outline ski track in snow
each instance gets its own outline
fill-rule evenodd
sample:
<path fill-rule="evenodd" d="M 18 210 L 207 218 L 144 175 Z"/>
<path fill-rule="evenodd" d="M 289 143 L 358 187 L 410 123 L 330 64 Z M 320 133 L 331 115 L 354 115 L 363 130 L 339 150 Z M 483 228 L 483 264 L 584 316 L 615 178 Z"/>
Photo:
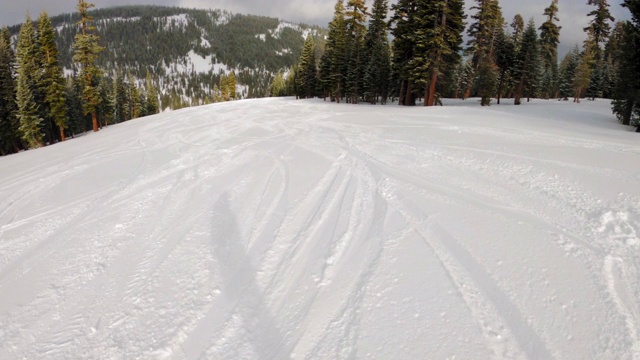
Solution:
<path fill-rule="evenodd" d="M 481 108 L 473 101 L 449 101 L 445 108 L 407 108 L 336 104 L 315 100 L 261 99 L 185 109 L 124 123 L 53 146 L 0 159 L 0 358 L 317 359 L 490 359 L 640 359 L 640 167 L 640 147 L 637 136 L 609 120 L 609 104 L 603 101 L 574 104 L 538 101 L 520 106 Z"/>

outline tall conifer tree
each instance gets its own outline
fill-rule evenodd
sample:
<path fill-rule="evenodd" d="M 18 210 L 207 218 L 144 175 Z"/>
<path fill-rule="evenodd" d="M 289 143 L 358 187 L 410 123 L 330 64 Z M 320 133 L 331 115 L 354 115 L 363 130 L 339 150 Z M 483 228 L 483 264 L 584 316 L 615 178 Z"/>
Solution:
<path fill-rule="evenodd" d="M 89 9 L 95 6 L 83 0 L 78 0 L 77 8 L 80 18 L 79 24 L 81 32 L 76 35 L 74 45 L 75 53 L 73 58 L 80 68 L 80 78 L 83 83 L 83 109 L 85 114 L 91 114 L 93 131 L 98 131 L 97 108 L 101 100 L 100 94 L 98 90 L 98 78 L 102 74 L 96 63 L 99 54 L 103 49 L 98 43 L 98 36 L 92 33 L 96 28 L 92 25 L 93 19 L 89 14 Z"/>
<path fill-rule="evenodd" d="M 36 103 L 37 79 L 40 70 L 38 62 L 38 55 L 36 35 L 32 20 L 28 14 L 25 21 L 22 25 L 18 36 L 17 53 L 18 74 L 17 85 L 17 92 L 18 118 L 20 122 L 20 131 L 23 139 L 31 148 L 43 146 L 43 132 L 42 134 L 43 120 L 39 114 L 38 104 Z"/>
<path fill-rule="evenodd" d="M 17 112 L 16 95 L 15 62 L 15 54 L 11 44 L 11 34 L 7 28 L 4 26 L 0 32 L 0 155 L 10 154 L 19 151 L 20 147 Z"/>
<path fill-rule="evenodd" d="M 539 56 L 539 50 L 538 37 L 534 21 L 531 18 L 523 34 L 521 44 L 520 44 L 515 63 L 514 77 L 516 82 L 514 105 L 520 105 L 522 96 L 530 96 L 535 90 L 537 75 Z"/>
<path fill-rule="evenodd" d="M 59 62 L 59 56 L 57 46 L 55 40 L 55 31 L 47 14 L 43 11 L 38 20 L 38 46 L 39 54 L 43 67 L 40 79 L 40 88 L 45 97 L 45 101 L 48 111 L 48 117 L 54 120 L 59 129 L 60 136 L 60 140 L 65 141 L 65 134 L 64 130 L 66 125 L 67 113 L 65 97 L 66 93 L 65 84 L 61 66 Z"/>
<path fill-rule="evenodd" d="M 376 105 L 378 98 L 385 104 L 388 95 L 389 87 L 389 81 L 391 69 L 390 56 L 390 52 L 388 40 L 388 27 L 386 23 L 388 8 L 387 0 L 375 0 L 372 9 L 372 14 L 371 18 L 365 39 L 365 54 L 366 64 L 364 78 L 364 93 L 366 101 Z"/>
<path fill-rule="evenodd" d="M 560 41 L 559 37 L 561 28 L 555 23 L 559 20 L 558 15 L 558 0 L 553 0 L 549 7 L 544 10 L 546 21 L 540 26 L 540 44 L 541 58 L 543 62 L 544 72 L 543 77 L 542 96 L 546 99 L 556 96 L 558 84 L 558 45 Z"/>
<path fill-rule="evenodd" d="M 613 111 L 622 124 L 638 126 L 636 132 L 640 132 L 640 60 L 640 21 L 640 0 L 625 0 L 622 5 L 630 10 L 632 20 L 624 24 L 620 48 L 618 72 L 619 78 L 614 91 Z"/>

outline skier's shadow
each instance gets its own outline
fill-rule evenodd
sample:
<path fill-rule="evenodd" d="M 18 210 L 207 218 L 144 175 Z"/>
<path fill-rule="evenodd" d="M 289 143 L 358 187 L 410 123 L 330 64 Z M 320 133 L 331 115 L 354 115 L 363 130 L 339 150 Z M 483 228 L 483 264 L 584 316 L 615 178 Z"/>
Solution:
<path fill-rule="evenodd" d="M 227 305 L 225 309 L 229 316 L 235 316 L 242 321 L 242 333 L 237 341 L 249 341 L 251 347 L 259 359 L 271 359 L 289 357 L 290 353 L 268 305 L 265 296 L 256 279 L 256 272 L 241 234 L 236 217 L 231 207 L 229 196 L 225 191 L 219 198 L 212 208 L 211 223 L 211 236 L 213 257 L 218 263 L 217 270 L 220 276 L 220 289 Z M 211 324 L 217 327 L 222 324 Z M 221 334 L 213 334 L 215 338 Z"/>

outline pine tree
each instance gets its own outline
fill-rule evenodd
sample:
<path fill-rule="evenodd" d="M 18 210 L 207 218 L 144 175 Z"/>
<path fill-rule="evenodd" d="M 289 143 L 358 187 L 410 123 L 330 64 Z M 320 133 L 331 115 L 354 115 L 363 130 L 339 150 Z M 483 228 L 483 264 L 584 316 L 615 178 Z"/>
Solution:
<path fill-rule="evenodd" d="M 109 125 L 115 123 L 114 115 L 113 102 L 112 100 L 114 96 L 113 91 L 113 87 L 111 86 L 111 82 L 107 81 L 109 79 L 102 78 L 99 84 L 98 89 L 101 99 L 100 103 L 97 109 L 97 113 L 99 122 L 105 127 Z"/>
<path fill-rule="evenodd" d="M 221 101 L 228 101 L 230 100 L 229 87 L 228 79 L 227 75 L 222 75 L 220 79 L 219 84 L 220 97 Z"/>
<path fill-rule="evenodd" d="M 315 47 L 313 39 L 311 35 L 308 35 L 303 48 L 298 67 L 297 88 L 297 96 L 300 98 L 313 98 L 315 94 L 317 74 L 317 67 L 315 57 Z"/>
<path fill-rule="evenodd" d="M 578 65 L 580 61 L 580 51 L 577 45 L 572 49 L 573 50 L 566 54 L 562 61 L 560 65 L 559 78 L 560 79 L 559 86 L 559 97 L 564 100 L 567 101 L 569 97 L 574 95 L 573 86 L 575 75 L 576 70 Z"/>
<path fill-rule="evenodd" d="M 495 92 L 498 81 L 498 69 L 492 59 L 480 59 L 479 63 L 480 65 L 477 72 L 477 78 L 475 82 L 477 89 L 478 96 L 481 98 L 481 106 L 490 106 L 491 98 Z"/>
<path fill-rule="evenodd" d="M 236 81 L 235 72 L 231 71 L 227 79 L 227 85 L 228 89 L 229 97 L 232 101 L 236 99 Z"/>
<path fill-rule="evenodd" d="M 147 96 L 146 113 L 149 115 L 158 114 L 160 109 L 158 97 L 158 92 L 156 88 L 153 83 L 150 72 L 147 71 L 145 83 L 145 88 Z"/>
<path fill-rule="evenodd" d="M 112 116 L 114 123 L 118 123 L 122 122 L 126 120 L 126 92 L 124 77 L 120 71 L 116 71 L 113 79 L 112 102 L 113 116 Z"/>
<path fill-rule="evenodd" d="M 129 107 L 128 109 L 129 113 L 129 119 L 135 119 L 141 116 L 140 96 L 136 80 L 130 72 L 128 75 L 128 83 L 129 87 L 128 91 L 129 99 L 128 103 Z"/>
<path fill-rule="evenodd" d="M 555 22 L 560 21 L 557 15 L 558 11 L 558 0 L 553 0 L 550 6 L 543 11 L 547 19 L 540 28 L 540 44 L 541 58 L 543 62 L 544 72 L 544 80 L 542 92 L 543 98 L 548 99 L 556 96 L 557 90 L 558 64 L 558 46 L 561 27 L 557 26 Z"/>
<path fill-rule="evenodd" d="M 398 93 L 399 105 L 410 106 L 415 105 L 415 95 L 413 90 L 414 86 L 412 72 L 410 64 L 414 56 L 414 39 L 417 21 L 416 14 L 418 7 L 418 2 L 415 0 L 398 0 L 397 3 L 391 6 L 393 14 L 389 23 L 392 25 L 391 32 L 394 38 L 392 45 L 393 51 L 392 72 L 398 86 Z"/>
<path fill-rule="evenodd" d="M 16 91 L 15 66 L 15 54 L 11 45 L 11 34 L 7 28 L 4 26 L 0 32 L 0 155 L 10 154 L 20 150 L 19 131 L 19 124 L 17 116 Z"/>
<path fill-rule="evenodd" d="M 462 40 L 462 32 L 464 28 L 464 20 L 463 5 L 460 1 L 444 0 L 439 0 L 430 2 L 419 7 L 416 16 L 416 30 L 414 34 L 414 55 L 409 64 L 412 69 L 412 76 L 415 83 L 425 85 L 424 106 L 433 106 L 435 102 L 435 96 L 438 77 L 448 68 L 446 64 L 456 64 L 460 59 L 458 54 Z"/>
<path fill-rule="evenodd" d="M 388 28 L 386 21 L 388 10 L 388 5 L 387 0 L 375 0 L 372 9 L 372 16 L 365 37 L 365 56 L 366 62 L 363 86 L 365 99 L 372 104 L 376 104 L 379 98 L 384 104 L 388 96 L 389 86 L 389 79 L 391 70 L 390 55 L 388 39 Z"/>
<path fill-rule="evenodd" d="M 497 98 L 497 103 L 500 104 L 501 98 L 503 93 L 504 85 L 510 73 L 513 72 L 513 68 L 515 63 L 515 45 L 512 38 L 508 36 L 504 29 L 498 32 L 496 39 L 495 54 L 495 60 L 498 72 L 499 72 L 498 77 Z"/>
<path fill-rule="evenodd" d="M 583 29 L 588 35 L 584 45 L 585 51 L 589 53 L 587 56 L 591 62 L 589 65 L 590 80 L 589 85 L 582 87 L 590 89 L 587 95 L 593 99 L 597 96 L 602 93 L 601 86 L 602 74 L 601 72 L 603 65 L 602 45 L 606 42 L 609 37 L 611 30 L 610 22 L 613 22 L 614 20 L 609 11 L 609 5 L 607 0 L 588 0 L 588 5 L 592 5 L 596 8 L 587 14 L 591 19 L 588 26 Z"/>
<path fill-rule="evenodd" d="M 83 0 L 78 0 L 77 8 L 80 18 L 79 24 L 81 32 L 76 35 L 74 45 L 75 53 L 73 58 L 80 68 L 80 78 L 83 82 L 83 109 L 85 114 L 91 114 L 93 131 L 98 131 L 97 108 L 100 102 L 100 95 L 98 89 L 98 79 L 101 73 L 96 63 L 99 53 L 104 49 L 98 45 L 98 36 L 91 33 L 96 28 L 91 25 L 93 18 L 88 14 L 89 9 L 95 6 Z"/>
<path fill-rule="evenodd" d="M 43 11 L 38 20 L 38 45 L 39 55 L 43 66 L 42 75 L 39 79 L 41 92 L 45 95 L 44 99 L 48 110 L 48 117 L 52 119 L 58 127 L 61 141 L 65 141 L 65 135 L 64 131 L 66 124 L 67 116 L 66 99 L 65 101 L 66 90 L 61 66 L 59 62 L 59 55 L 55 39 L 55 31 L 47 14 Z"/>
<path fill-rule="evenodd" d="M 522 38 L 524 31 L 525 26 L 523 17 L 519 14 L 516 14 L 513 19 L 511 25 L 510 25 L 513 31 L 512 34 L 514 44 L 520 44 L 522 40 Z"/>
<path fill-rule="evenodd" d="M 25 21 L 21 27 L 18 37 L 17 52 L 18 75 L 17 80 L 17 99 L 18 111 L 17 116 L 20 122 L 19 128 L 23 139 L 28 145 L 31 148 L 39 147 L 43 145 L 43 139 L 44 135 L 42 131 L 43 124 L 43 120 L 39 115 L 39 109 L 35 99 L 36 85 L 36 77 L 40 69 L 37 63 L 38 55 L 35 30 L 31 19 L 28 14 Z"/>
<path fill-rule="evenodd" d="M 631 21 L 626 22 L 623 27 L 622 32 L 619 56 L 618 79 L 614 92 L 613 111 L 622 124 L 629 125 L 633 125 L 637 126 L 637 132 L 640 132 L 640 62 L 637 60 L 640 59 L 640 0 L 625 0 L 622 5 L 630 10 L 631 16 Z"/>
<path fill-rule="evenodd" d="M 349 102 L 356 104 L 363 93 L 363 84 L 364 72 L 366 64 L 364 53 L 364 39 L 366 31 L 366 24 L 367 9 L 364 4 L 364 0 L 348 0 L 346 8 L 345 17 L 347 28 L 347 36 L 348 58 L 345 93 Z"/>
<path fill-rule="evenodd" d="M 574 99 L 573 101 L 576 103 L 580 103 L 580 99 L 584 91 L 588 87 L 591 77 L 592 52 L 585 50 L 579 63 L 576 69 L 573 83 Z"/>
<path fill-rule="evenodd" d="M 516 59 L 515 64 L 514 77 L 516 81 L 515 97 L 514 102 L 515 105 L 520 105 L 523 96 L 532 94 L 535 90 L 536 80 L 537 82 L 538 61 L 539 57 L 538 38 L 534 21 L 531 18 L 523 34 L 522 39 Z"/>
<path fill-rule="evenodd" d="M 470 39 L 467 44 L 466 53 L 471 56 L 474 71 L 478 69 L 481 61 L 491 62 L 493 64 L 485 69 L 493 68 L 494 58 L 495 42 L 497 35 L 502 28 L 504 21 L 498 0 L 475 0 L 477 4 L 470 8 L 478 11 L 470 17 L 476 21 L 469 26 L 468 33 Z M 468 87 L 466 96 L 470 95 L 471 86 Z"/>
<path fill-rule="evenodd" d="M 324 87 L 330 93 L 331 100 L 339 103 L 344 94 L 345 84 L 347 73 L 347 26 L 345 18 L 345 10 L 343 0 L 337 0 L 334 10 L 334 16 L 329 25 L 329 30 L 325 48 L 325 52 L 321 60 L 321 66 L 322 76 L 321 80 L 323 89 Z M 287 94 L 297 93 L 294 88 L 297 82 L 293 80 L 296 75 L 295 69 L 291 69 L 287 78 L 288 87 Z"/>

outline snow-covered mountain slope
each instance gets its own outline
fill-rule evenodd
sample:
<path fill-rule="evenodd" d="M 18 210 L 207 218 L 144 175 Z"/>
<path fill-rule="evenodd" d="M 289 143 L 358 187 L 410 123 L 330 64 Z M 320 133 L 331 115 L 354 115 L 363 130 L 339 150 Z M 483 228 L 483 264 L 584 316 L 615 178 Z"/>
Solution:
<path fill-rule="evenodd" d="M 476 101 L 449 101 L 447 107 L 435 108 L 331 104 L 318 100 L 261 99 L 190 108 L 124 123 L 61 144 L 0 158 L 0 358 L 215 359 L 493 359 L 640 359 L 640 142 L 637 135 L 616 124 L 605 101 L 574 104 L 552 101 L 481 108 Z"/>

